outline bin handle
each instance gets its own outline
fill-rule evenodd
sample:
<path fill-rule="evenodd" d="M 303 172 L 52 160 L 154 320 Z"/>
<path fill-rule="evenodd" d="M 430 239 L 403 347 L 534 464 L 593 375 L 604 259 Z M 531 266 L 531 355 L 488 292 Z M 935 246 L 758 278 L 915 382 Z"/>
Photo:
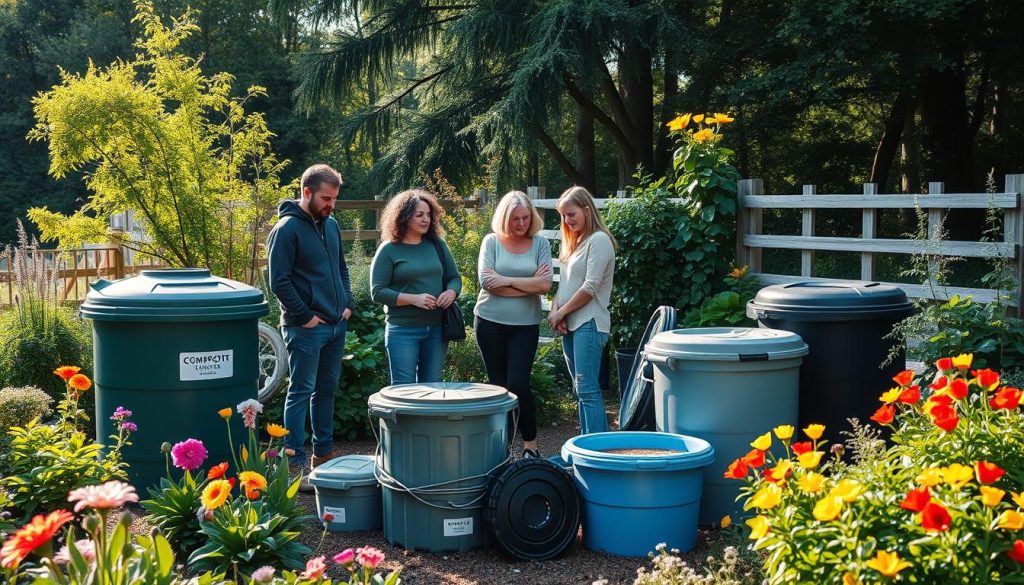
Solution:
<path fill-rule="evenodd" d="M 657 354 L 651 354 L 644 352 L 644 358 L 650 362 L 666 365 L 672 370 L 676 369 L 674 364 L 679 361 L 678 359 L 673 356 L 665 356 Z"/>
<path fill-rule="evenodd" d="M 389 421 L 393 423 L 397 423 L 397 414 L 395 410 L 371 405 L 368 408 L 368 416 L 373 419 L 374 417 Z"/>
<path fill-rule="evenodd" d="M 653 368 L 649 360 L 645 359 L 641 363 L 640 376 L 641 380 L 648 383 L 654 384 Z"/>

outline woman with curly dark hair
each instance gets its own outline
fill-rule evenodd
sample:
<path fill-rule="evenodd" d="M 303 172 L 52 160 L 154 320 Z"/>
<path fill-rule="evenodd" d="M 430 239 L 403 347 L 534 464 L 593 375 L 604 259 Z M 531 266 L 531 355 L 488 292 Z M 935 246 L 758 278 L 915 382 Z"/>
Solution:
<path fill-rule="evenodd" d="M 383 210 L 380 222 L 382 244 L 378 247 L 371 265 L 370 287 L 372 301 L 384 305 L 386 317 L 385 341 L 392 384 L 439 381 L 447 347 L 442 337 L 442 311 L 454 302 L 461 291 L 461 279 L 451 253 L 443 239 L 444 233 L 440 223 L 442 209 L 433 195 L 423 190 L 413 189 L 396 194 Z M 439 246 L 444 259 L 442 264 L 435 241 Z"/>

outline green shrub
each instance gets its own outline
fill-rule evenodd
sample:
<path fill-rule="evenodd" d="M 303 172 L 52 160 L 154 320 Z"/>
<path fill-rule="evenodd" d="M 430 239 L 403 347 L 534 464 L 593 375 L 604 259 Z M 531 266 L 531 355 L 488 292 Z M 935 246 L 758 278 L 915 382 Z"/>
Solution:
<path fill-rule="evenodd" d="M 387 360 L 383 342 L 383 328 L 364 337 L 358 337 L 352 332 L 347 333 L 342 375 L 335 401 L 334 418 L 336 435 L 351 439 L 369 433 L 369 420 L 367 414 L 367 398 L 388 384 L 389 374 Z"/>
<path fill-rule="evenodd" d="M 452 382 L 488 383 L 487 373 L 471 326 L 466 328 L 466 341 L 449 343 L 447 354 L 442 373 L 442 380 Z"/>
<path fill-rule="evenodd" d="M 7 387 L 0 390 L 0 432 L 5 433 L 12 427 L 23 426 L 35 418 L 45 418 L 52 414 L 52 410 L 50 406 L 53 401 L 52 397 L 37 387 L 31 386 L 23 387 Z"/>
<path fill-rule="evenodd" d="M 706 327 L 756 326 L 755 322 L 746 315 L 746 305 L 755 296 L 758 285 L 757 281 L 747 274 L 747 266 L 732 269 L 724 280 L 728 289 L 706 299 L 698 307 L 690 310 L 682 319 L 682 326 L 687 328 Z"/>

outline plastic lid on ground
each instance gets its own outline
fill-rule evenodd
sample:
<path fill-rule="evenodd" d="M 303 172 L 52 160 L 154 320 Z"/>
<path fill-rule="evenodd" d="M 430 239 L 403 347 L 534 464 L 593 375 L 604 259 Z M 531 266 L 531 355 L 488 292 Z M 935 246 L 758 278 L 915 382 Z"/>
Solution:
<path fill-rule="evenodd" d="M 331 460 L 316 467 L 309 475 L 309 483 L 314 486 L 328 489 L 345 490 L 355 487 L 374 485 L 378 482 L 374 475 L 375 457 L 367 455 L 345 455 Z"/>
<path fill-rule="evenodd" d="M 517 397 L 502 387 L 488 384 L 469 383 L 438 382 L 395 385 L 386 387 L 369 397 L 368 404 L 373 416 L 384 418 L 399 414 L 434 415 L 483 415 L 506 412 L 516 407 Z"/>
<path fill-rule="evenodd" d="M 211 275 L 209 269 L 185 268 L 173 269 L 143 270 L 138 276 L 114 281 L 100 280 L 92 284 L 81 309 L 82 316 L 89 319 L 108 321 L 204 321 L 254 319 L 267 314 L 268 306 L 261 290 L 243 283 Z"/>
<path fill-rule="evenodd" d="M 777 317 L 800 320 L 870 319 L 881 316 L 908 315 L 913 311 L 913 304 L 909 302 L 904 291 L 897 287 L 876 282 L 811 280 L 770 286 L 761 289 L 747 306 L 747 316 L 756 319 L 769 319 Z"/>
<path fill-rule="evenodd" d="M 677 323 L 677 310 L 669 306 L 660 306 L 652 315 L 646 327 L 627 379 L 625 388 L 621 389 L 619 420 L 619 429 L 629 431 L 652 430 L 656 429 L 653 396 L 653 385 L 645 371 L 648 363 L 643 348 L 651 339 L 660 333 L 674 329 Z"/>
<path fill-rule="evenodd" d="M 667 359 L 688 360 L 738 361 L 756 361 L 789 359 L 808 355 L 808 346 L 798 334 L 787 331 L 765 328 L 714 327 L 710 328 L 678 329 L 657 334 L 644 348 L 649 360 L 663 362 Z"/>

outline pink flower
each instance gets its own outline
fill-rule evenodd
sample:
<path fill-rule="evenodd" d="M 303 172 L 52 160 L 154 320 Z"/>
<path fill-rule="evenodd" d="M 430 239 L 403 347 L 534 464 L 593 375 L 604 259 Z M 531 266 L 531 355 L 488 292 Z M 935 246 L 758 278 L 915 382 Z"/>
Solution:
<path fill-rule="evenodd" d="M 248 399 L 238 404 L 236 408 L 238 413 L 240 413 L 243 417 L 245 426 L 252 429 L 256 428 L 256 420 L 257 414 L 261 413 L 263 409 L 263 405 L 258 401 L 254 399 Z"/>
<path fill-rule="evenodd" d="M 383 552 L 372 547 L 367 546 L 357 549 L 356 554 L 357 552 L 356 560 L 362 567 L 373 570 L 384 560 L 385 556 Z"/>
<path fill-rule="evenodd" d="M 303 579 L 312 580 L 321 578 L 326 570 L 325 556 L 319 556 L 310 559 L 307 561 L 305 570 L 301 575 Z"/>
<path fill-rule="evenodd" d="M 90 539 L 75 540 L 75 547 L 87 563 L 92 563 L 95 559 L 95 543 Z M 68 564 L 71 560 L 70 551 L 66 543 L 54 557 L 54 561 L 59 564 L 64 565 Z"/>
<path fill-rule="evenodd" d="M 355 551 L 350 548 L 334 555 L 333 561 L 350 569 L 355 560 Z"/>
<path fill-rule="evenodd" d="M 274 577 L 275 573 L 275 568 L 271 566 L 263 566 L 252 573 L 251 577 L 255 583 L 264 584 L 270 583 Z"/>
<path fill-rule="evenodd" d="M 68 496 L 68 502 L 76 503 L 74 509 L 76 513 L 85 508 L 100 509 L 108 509 L 121 507 L 128 502 L 138 502 L 139 499 L 134 487 L 118 480 L 112 480 L 100 485 L 95 485 L 79 488 L 70 492 Z"/>
<path fill-rule="evenodd" d="M 202 442 L 198 440 L 190 438 L 173 446 L 171 451 L 173 464 L 178 468 L 193 471 L 199 468 L 205 460 L 208 454 L 206 449 Z"/>

